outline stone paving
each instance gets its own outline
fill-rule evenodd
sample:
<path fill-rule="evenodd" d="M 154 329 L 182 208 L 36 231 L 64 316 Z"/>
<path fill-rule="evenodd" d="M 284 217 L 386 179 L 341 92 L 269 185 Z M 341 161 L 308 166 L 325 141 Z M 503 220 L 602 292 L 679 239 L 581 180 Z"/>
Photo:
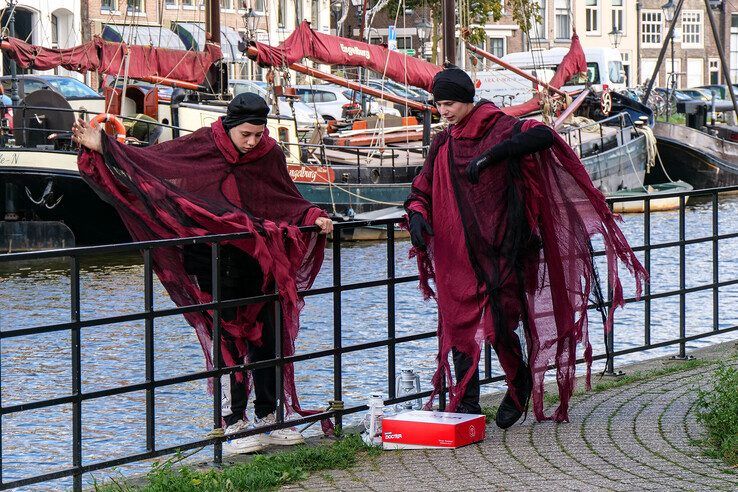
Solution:
<path fill-rule="evenodd" d="M 570 424 L 535 423 L 532 418 L 503 432 L 493 424 L 487 426 L 487 436 L 484 442 L 454 450 L 414 450 L 388 451 L 375 458 L 367 458 L 352 469 L 318 473 L 282 490 L 368 490 L 372 491 L 455 490 L 619 490 L 738 490 L 738 469 L 730 469 L 721 461 L 705 457 L 693 441 L 702 437 L 702 430 L 695 417 L 696 389 L 708 388 L 716 363 L 600 392 L 590 392 L 573 399 L 570 408 Z M 714 361 L 721 360 L 738 367 L 737 343 L 730 343 L 697 352 L 698 357 Z M 661 367 L 665 364 L 680 364 L 661 359 L 625 369 L 627 373 Z"/>

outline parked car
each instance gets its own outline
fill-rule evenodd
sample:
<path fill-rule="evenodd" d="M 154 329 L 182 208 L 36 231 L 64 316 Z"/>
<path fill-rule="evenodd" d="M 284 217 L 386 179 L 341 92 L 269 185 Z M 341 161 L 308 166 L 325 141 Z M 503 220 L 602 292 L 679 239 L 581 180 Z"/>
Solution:
<path fill-rule="evenodd" d="M 681 92 L 689 96 L 694 100 L 698 100 L 710 102 L 712 99 L 713 95 L 711 91 L 707 89 L 690 88 L 688 89 L 681 89 Z"/>
<path fill-rule="evenodd" d="M 681 102 L 693 100 L 694 98 L 682 92 L 681 90 L 675 89 L 673 92 L 674 99 L 678 102 Z M 671 92 L 672 91 L 668 88 L 657 87 L 652 90 L 667 100 L 669 97 Z"/>
<path fill-rule="evenodd" d="M 55 75 L 17 75 L 19 97 L 22 99 L 27 95 L 38 90 L 45 89 L 52 90 L 60 94 L 69 101 L 83 99 L 105 99 L 93 89 L 77 79 L 71 77 Z M 6 94 L 10 96 L 12 83 L 11 76 L 1 76 L 0 81 Z"/>
<path fill-rule="evenodd" d="M 259 95 L 271 103 L 272 97 L 269 91 L 269 87 L 266 82 L 241 79 L 233 79 L 229 81 L 229 86 L 233 96 L 246 92 L 254 93 Z M 294 114 L 298 128 L 309 128 L 314 126 L 318 120 L 315 111 L 302 101 L 297 100 L 293 102 Z M 293 112 L 287 99 L 281 96 L 278 100 L 278 108 L 281 115 L 292 117 Z"/>
<path fill-rule="evenodd" d="M 302 102 L 315 109 L 325 121 L 334 120 L 340 120 L 344 119 L 346 109 L 361 102 L 361 94 L 357 91 L 331 84 L 319 84 L 315 85 L 299 85 L 294 87 Z M 389 115 L 400 116 L 400 112 L 396 109 L 382 106 L 376 99 L 369 95 L 365 95 L 367 103 L 367 111 L 370 115 L 382 113 Z"/>
<path fill-rule="evenodd" d="M 717 93 L 718 98 L 723 99 L 730 100 L 730 95 L 727 89 L 727 85 L 722 85 L 715 84 L 711 85 L 698 86 L 698 89 L 706 89 Z M 738 97 L 738 86 L 733 83 L 733 91 Z"/>

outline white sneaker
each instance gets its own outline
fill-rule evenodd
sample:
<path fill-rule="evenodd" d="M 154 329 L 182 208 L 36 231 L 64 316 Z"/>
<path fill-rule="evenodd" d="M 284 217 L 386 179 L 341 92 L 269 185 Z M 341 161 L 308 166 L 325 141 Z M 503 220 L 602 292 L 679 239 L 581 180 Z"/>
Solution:
<path fill-rule="evenodd" d="M 294 427 L 291 427 L 263 433 L 264 434 L 259 435 L 260 441 L 265 445 L 284 445 L 286 446 L 299 444 L 305 442 L 301 433 Z M 261 426 L 272 425 L 277 423 L 275 413 L 271 413 L 263 418 L 255 420 L 255 426 Z"/>
<path fill-rule="evenodd" d="M 261 442 L 259 434 L 250 436 L 232 439 L 229 439 L 223 442 L 223 448 L 227 453 L 234 454 L 245 454 L 257 452 L 262 450 L 267 446 Z M 225 437 L 226 436 L 244 431 L 252 427 L 245 420 L 239 420 L 237 423 L 227 426 L 224 432 Z"/>

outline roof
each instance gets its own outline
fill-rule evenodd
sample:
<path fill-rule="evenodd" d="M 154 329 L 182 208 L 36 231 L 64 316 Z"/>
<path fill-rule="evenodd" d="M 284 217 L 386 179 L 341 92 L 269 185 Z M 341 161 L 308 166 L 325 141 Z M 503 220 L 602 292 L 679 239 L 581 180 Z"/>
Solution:
<path fill-rule="evenodd" d="M 172 32 L 176 33 L 186 49 L 200 51 L 205 45 L 205 24 L 197 22 L 188 22 L 172 21 L 171 26 Z M 230 27 L 221 25 L 221 50 L 223 54 L 223 59 L 227 62 L 246 61 L 247 59 L 239 49 L 238 45 L 241 40 L 240 34 L 234 29 Z"/>
<path fill-rule="evenodd" d="M 157 26 L 105 24 L 102 31 L 102 38 L 109 41 L 141 45 L 150 45 L 162 48 L 187 50 L 186 46 L 174 32 L 161 26 Z"/>

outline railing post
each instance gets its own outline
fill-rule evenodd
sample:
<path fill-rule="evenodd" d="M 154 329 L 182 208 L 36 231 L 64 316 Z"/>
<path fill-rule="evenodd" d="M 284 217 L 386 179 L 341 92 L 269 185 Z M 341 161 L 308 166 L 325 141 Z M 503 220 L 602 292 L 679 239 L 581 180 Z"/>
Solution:
<path fill-rule="evenodd" d="M 712 263 L 713 289 L 713 331 L 719 330 L 719 272 L 718 268 L 719 262 L 719 246 L 718 241 L 719 231 L 718 208 L 718 192 L 713 190 L 712 195 Z"/>
<path fill-rule="evenodd" d="M 221 246 L 219 242 L 215 242 L 211 244 L 212 300 L 217 305 L 213 308 L 212 315 L 213 324 L 212 327 L 212 359 L 214 367 L 217 370 L 216 375 L 213 379 L 213 429 L 221 429 L 223 425 L 222 420 L 222 390 L 221 379 L 222 375 L 220 372 L 222 368 L 221 343 L 221 308 L 220 304 L 221 298 L 220 259 Z M 222 441 L 219 440 L 214 442 L 213 453 L 213 460 L 216 466 L 222 465 Z"/>
<path fill-rule="evenodd" d="M 489 342 L 484 342 L 484 369 L 485 379 L 491 379 L 491 347 Z"/>
<path fill-rule="evenodd" d="M 333 361 L 334 381 L 334 400 L 338 402 L 342 401 L 342 311 L 341 272 L 341 231 L 338 227 L 333 234 L 333 319 L 334 329 L 333 333 L 334 351 Z M 342 415 L 340 410 L 336 410 L 335 417 L 335 426 L 340 429 L 342 426 Z"/>
<path fill-rule="evenodd" d="M 686 219 L 685 215 L 686 203 L 685 197 L 683 194 L 679 196 L 679 341 L 679 354 L 671 358 L 675 360 L 685 360 L 694 358 L 686 355 L 686 295 L 685 291 L 686 287 L 686 264 L 685 225 Z"/>
<path fill-rule="evenodd" d="M 622 371 L 615 371 L 614 366 L 614 337 L 615 325 L 613 321 L 610 331 L 606 333 L 605 341 L 607 357 L 606 362 L 606 367 L 604 373 L 607 376 L 620 376 L 624 374 Z M 613 301 L 613 293 L 609 274 L 607 277 L 607 297 L 606 302 L 607 306 L 600 307 L 604 310 L 609 306 L 611 306 Z M 607 204 L 612 212 L 612 203 L 608 202 Z"/>
<path fill-rule="evenodd" d="M 395 293 L 395 284 L 394 282 L 396 274 L 395 269 L 395 234 L 394 223 L 387 223 L 387 230 L 387 300 L 388 340 L 388 396 L 390 400 L 396 397 L 396 346 L 395 342 L 396 332 Z"/>
<path fill-rule="evenodd" d="M 277 422 L 281 424 L 284 420 L 284 401 L 283 378 L 283 357 L 282 334 L 283 329 L 282 324 L 282 319 L 281 304 L 278 298 L 274 303 L 274 313 L 275 317 L 274 330 L 274 343 L 275 355 L 277 362 L 274 367 L 275 373 L 277 404 Z M 274 293 L 278 295 L 280 293 L 275 283 Z"/>
<path fill-rule="evenodd" d="M 152 315 L 153 307 L 153 275 L 152 266 L 151 249 L 148 248 L 143 251 L 144 265 L 144 309 L 146 314 L 145 323 L 145 377 L 147 386 L 146 391 L 146 449 L 151 452 L 155 450 L 155 390 L 154 385 L 155 377 L 154 370 L 155 366 L 154 361 L 154 319 Z"/>
<path fill-rule="evenodd" d="M 644 202 L 645 206 L 644 217 L 644 266 L 649 275 L 651 271 L 651 240 L 650 236 L 651 228 L 651 200 L 649 195 Z M 651 290 L 650 281 L 645 283 L 644 290 L 645 299 L 644 304 L 644 343 L 647 347 L 651 345 L 651 298 L 650 300 Z"/>
<path fill-rule="evenodd" d="M 70 261 L 70 321 L 75 324 L 71 330 L 72 384 L 72 394 L 74 398 L 72 406 L 73 416 L 72 430 L 73 448 L 73 466 L 75 470 L 73 474 L 73 490 L 82 491 L 82 474 L 79 470 L 82 465 L 82 434 L 81 369 L 81 336 L 79 323 L 81 319 L 80 312 L 80 269 L 78 256 L 71 256 Z"/>

